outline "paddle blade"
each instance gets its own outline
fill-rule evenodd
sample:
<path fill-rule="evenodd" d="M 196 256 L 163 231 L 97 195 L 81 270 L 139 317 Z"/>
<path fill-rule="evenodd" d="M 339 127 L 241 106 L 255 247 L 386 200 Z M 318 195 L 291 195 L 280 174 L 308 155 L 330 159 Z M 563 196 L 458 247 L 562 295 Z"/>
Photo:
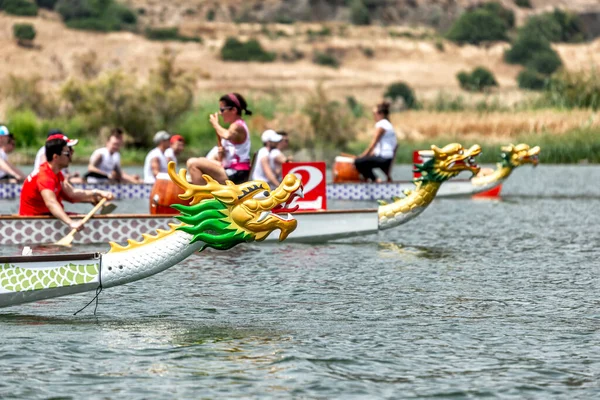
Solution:
<path fill-rule="evenodd" d="M 100 214 L 102 215 L 106 215 L 112 213 L 117 207 L 117 205 L 113 203 L 108 203 L 110 204 L 107 204 L 101 209 Z"/>
<path fill-rule="evenodd" d="M 71 245 L 74 239 L 74 234 L 72 233 L 70 233 L 57 242 L 54 244 L 56 245 L 68 247 L 71 247 Z"/>

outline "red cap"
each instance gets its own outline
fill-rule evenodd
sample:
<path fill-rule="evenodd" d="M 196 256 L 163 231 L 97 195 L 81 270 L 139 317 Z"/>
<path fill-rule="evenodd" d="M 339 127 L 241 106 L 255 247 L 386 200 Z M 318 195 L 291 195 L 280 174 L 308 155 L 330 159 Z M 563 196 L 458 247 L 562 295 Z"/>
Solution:
<path fill-rule="evenodd" d="M 58 139 L 63 140 L 66 142 L 67 146 L 71 147 L 76 145 L 78 142 L 78 140 L 76 139 L 69 139 L 66 135 L 60 134 L 56 134 L 49 136 L 47 139 L 47 141 L 54 140 Z"/>
<path fill-rule="evenodd" d="M 184 138 L 180 135 L 177 134 L 172 136 L 171 135 L 170 142 L 172 144 L 179 141 L 184 142 L 185 142 Z"/>

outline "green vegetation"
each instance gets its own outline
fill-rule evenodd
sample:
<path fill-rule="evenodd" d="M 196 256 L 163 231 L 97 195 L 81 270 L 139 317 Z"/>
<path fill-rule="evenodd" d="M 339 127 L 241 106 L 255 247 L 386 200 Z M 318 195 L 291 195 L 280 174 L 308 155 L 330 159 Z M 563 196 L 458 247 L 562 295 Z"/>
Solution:
<path fill-rule="evenodd" d="M 57 0 L 36 0 L 35 2 L 39 8 L 45 8 L 43 9 L 53 10 L 55 6 L 55 4 L 59 1 Z"/>
<path fill-rule="evenodd" d="M 592 163 L 600 163 L 600 143 L 596 138 L 600 136 L 600 128 L 578 128 L 559 135 L 551 132 L 540 133 L 529 133 L 525 132 L 512 139 L 511 143 L 527 143 L 531 145 L 539 145 L 542 150 L 540 157 L 541 163 L 578 163 L 583 160 Z M 396 163 L 412 163 L 412 150 L 417 149 L 429 149 L 432 144 L 443 145 L 454 142 L 458 142 L 468 147 L 474 144 L 479 144 L 482 148 L 482 152 L 478 159 L 478 163 L 494 163 L 499 161 L 500 145 L 497 140 L 488 140 L 484 138 L 470 139 L 454 136 L 449 136 L 415 141 L 403 141 L 398 148 L 396 158 Z M 354 143 L 355 148 L 364 148 L 367 143 Z"/>
<path fill-rule="evenodd" d="M 519 87 L 522 89 L 534 90 L 539 91 L 545 89 L 548 78 L 544 75 L 534 70 L 530 69 L 525 69 L 518 74 L 517 80 Z"/>
<path fill-rule="evenodd" d="M 350 18 L 352 23 L 356 25 L 369 25 L 371 22 L 369 10 L 365 4 L 362 0 L 352 0 L 350 4 L 350 10 L 351 14 Z"/>
<path fill-rule="evenodd" d="M 559 42 L 574 43 L 583 41 L 585 37 L 582 24 L 578 16 L 574 14 L 557 9 L 552 12 L 536 15 L 529 17 L 526 23 L 519 30 L 519 35 L 539 37 L 544 37 L 547 41 L 555 43 Z"/>
<path fill-rule="evenodd" d="M 202 43 L 202 38 L 195 36 L 191 37 L 180 35 L 177 27 L 165 28 L 152 28 L 148 27 L 150 28 L 146 28 L 145 35 L 148 39 L 152 40 L 161 41 L 174 41 L 189 42 L 193 42 Z"/>
<path fill-rule="evenodd" d="M 590 108 L 596 111 L 600 109 L 600 78 L 596 71 L 586 72 L 571 72 L 563 71 L 554 75 L 549 80 L 545 93 L 545 99 L 549 106 L 569 109 L 576 108 Z"/>
<path fill-rule="evenodd" d="M 31 24 L 26 23 L 22 24 L 13 24 L 13 34 L 17 42 L 21 46 L 31 46 L 33 41 L 36 36 L 36 32 L 35 27 Z"/>
<path fill-rule="evenodd" d="M 532 6 L 530 2 L 530 0 L 514 0 L 515 3 L 518 7 L 523 8 L 532 8 Z"/>
<path fill-rule="evenodd" d="M 487 11 L 494 15 L 496 15 L 502 19 L 505 23 L 508 29 L 514 28 L 515 24 L 515 17 L 514 12 L 510 9 L 505 8 L 498 2 L 485 2 L 487 3 L 482 3 L 477 6 L 477 9 L 479 9 Z"/>
<path fill-rule="evenodd" d="M 37 15 L 38 11 L 38 6 L 34 3 L 30 1 L 26 0 L 0 0 L 0 9 L 8 14 L 16 15 L 21 16 L 33 16 Z"/>
<path fill-rule="evenodd" d="M 221 56 L 223 60 L 228 61 L 244 62 L 246 61 L 271 62 L 275 60 L 275 53 L 265 51 L 262 47 L 259 41 L 255 39 L 251 39 L 247 42 L 243 42 L 234 37 L 229 37 L 221 49 Z"/>
<path fill-rule="evenodd" d="M 340 64 L 340 60 L 334 55 L 328 52 L 315 51 L 313 54 L 313 62 L 318 65 L 327 66 L 334 68 L 339 68 Z"/>
<path fill-rule="evenodd" d="M 476 45 L 488 41 L 498 41 L 507 40 L 507 33 L 508 27 L 506 21 L 500 16 L 486 9 L 474 9 L 476 10 L 466 12 L 460 16 L 458 20 L 454 23 L 447 34 L 447 38 L 452 41 L 459 43 L 468 43 Z"/>
<path fill-rule="evenodd" d="M 407 83 L 403 82 L 397 82 L 390 85 L 385 92 L 384 97 L 390 98 L 393 102 L 400 98 L 403 100 L 404 104 L 407 109 L 415 109 L 419 107 L 414 91 Z"/>
<path fill-rule="evenodd" d="M 112 0 L 58 0 L 55 5 L 54 9 L 61 15 L 66 25 L 70 28 L 75 29 L 99 31 L 117 31 L 127 29 L 131 29 L 137 24 L 137 16 L 133 11 L 124 5 Z"/>
<path fill-rule="evenodd" d="M 457 74 L 457 78 L 459 81 L 461 88 L 462 88 L 468 91 L 482 91 L 487 90 L 492 87 L 499 86 L 493 74 L 489 69 L 479 66 L 481 67 L 477 67 L 470 73 L 462 71 Z"/>

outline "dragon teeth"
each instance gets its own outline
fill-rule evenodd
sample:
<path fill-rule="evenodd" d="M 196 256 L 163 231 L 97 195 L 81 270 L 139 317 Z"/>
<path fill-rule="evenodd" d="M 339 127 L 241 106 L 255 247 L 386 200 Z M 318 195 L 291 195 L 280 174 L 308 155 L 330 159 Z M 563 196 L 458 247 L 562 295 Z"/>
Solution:
<path fill-rule="evenodd" d="M 259 217 L 257 221 L 258 222 L 260 222 L 267 218 L 267 217 L 270 213 L 270 211 L 263 211 Z"/>

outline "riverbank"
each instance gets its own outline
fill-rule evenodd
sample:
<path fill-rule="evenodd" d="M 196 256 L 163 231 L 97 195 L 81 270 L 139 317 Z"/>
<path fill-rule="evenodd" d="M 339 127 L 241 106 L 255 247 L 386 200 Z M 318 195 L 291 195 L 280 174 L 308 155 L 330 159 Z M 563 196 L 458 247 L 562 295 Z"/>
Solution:
<path fill-rule="evenodd" d="M 600 127 L 594 125 L 569 129 L 564 132 L 557 133 L 544 130 L 540 132 L 525 132 L 508 137 L 488 135 L 477 135 L 445 134 L 429 137 L 399 137 L 399 145 L 396 157 L 396 163 L 407 164 L 412 163 L 412 152 L 416 150 L 429 149 L 433 143 L 439 147 L 452 142 L 458 142 L 466 146 L 478 144 L 484 149 L 478 159 L 480 163 L 493 163 L 499 161 L 500 147 L 507 144 L 527 143 L 532 146 L 540 146 L 542 150 L 540 158 L 542 163 L 557 164 L 600 163 Z M 334 157 L 340 153 L 339 149 L 321 147 L 317 148 L 306 148 L 295 146 L 285 152 L 292 155 L 295 161 L 315 161 L 324 160 L 330 165 L 333 161 Z M 136 166 L 143 165 L 144 159 L 149 149 L 129 147 L 121 151 L 122 165 L 127 166 Z M 87 164 L 89 157 L 94 150 L 101 146 L 83 139 L 76 149 L 73 160 L 75 164 Z M 33 165 L 38 146 L 17 149 L 10 157 L 13 162 L 20 165 Z M 181 161 L 193 156 L 205 154 L 212 143 L 208 146 L 202 147 L 189 146 L 180 157 Z M 359 154 L 368 144 L 368 140 L 363 139 L 348 143 L 347 149 L 350 153 Z M 261 145 L 258 133 L 252 133 L 253 152 L 257 151 Z"/>

